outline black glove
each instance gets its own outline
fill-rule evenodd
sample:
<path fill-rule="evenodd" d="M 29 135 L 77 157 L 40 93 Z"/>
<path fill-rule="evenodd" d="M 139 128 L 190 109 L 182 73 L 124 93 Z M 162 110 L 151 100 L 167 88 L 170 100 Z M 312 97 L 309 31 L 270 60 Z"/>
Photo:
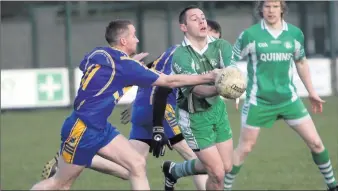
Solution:
<path fill-rule="evenodd" d="M 155 126 L 157 127 L 153 127 L 153 134 L 151 143 L 149 151 L 151 153 L 157 158 L 161 155 L 162 156 L 164 156 L 166 147 L 166 145 L 168 146 L 170 150 L 172 150 L 172 146 L 171 146 L 170 142 L 166 136 L 164 132 L 164 128 L 160 126 Z"/>

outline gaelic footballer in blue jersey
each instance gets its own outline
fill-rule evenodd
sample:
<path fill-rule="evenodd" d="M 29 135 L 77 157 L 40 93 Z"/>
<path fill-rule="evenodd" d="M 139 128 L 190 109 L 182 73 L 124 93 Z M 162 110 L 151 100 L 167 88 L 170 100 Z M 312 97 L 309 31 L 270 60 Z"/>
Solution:
<path fill-rule="evenodd" d="M 139 42 L 135 34 L 136 30 L 130 21 L 126 20 L 116 20 L 109 23 L 106 29 L 105 38 L 110 46 L 106 47 L 98 47 L 85 56 L 80 65 L 83 75 L 76 99 L 75 97 L 73 112 L 66 119 L 61 130 L 61 138 L 60 155 L 56 174 L 52 177 L 38 183 L 33 186 L 32 190 L 60 189 L 66 184 L 72 184 L 81 173 L 84 168 L 91 165 L 93 157 L 97 154 L 107 159 L 116 163 L 129 171 L 129 178 L 133 190 L 150 190 L 149 184 L 146 176 L 145 161 L 124 136 L 119 133 L 117 129 L 108 122 L 108 118 L 118 101 L 131 85 L 136 85 L 141 87 L 160 86 L 177 87 L 182 86 L 208 83 L 214 81 L 217 70 L 207 74 L 195 76 L 183 75 L 169 75 L 159 74 L 147 68 L 137 61 L 128 57 L 136 52 L 137 43 Z"/>
<path fill-rule="evenodd" d="M 153 97 L 158 88 L 159 87 L 151 87 L 147 88 L 139 87 L 137 93 L 134 103 L 132 105 L 132 113 L 131 118 L 132 126 L 130 136 L 131 141 L 137 140 L 145 143 L 151 146 L 151 143 L 153 131 Z M 164 131 L 167 138 L 171 139 L 171 144 L 173 145 L 179 141 L 183 140 L 183 136 L 182 136 L 175 118 L 174 110 L 176 106 L 176 96 L 175 91 L 165 97 L 166 103 L 166 113 L 165 111 L 166 120 L 163 120 L 162 116 L 161 127 L 163 122 Z M 152 64 L 151 68 L 157 71 L 165 74 L 170 76 L 171 70 L 171 65 L 172 55 L 175 50 L 177 46 L 173 46 L 168 49 L 158 58 Z M 157 156 L 158 158 L 159 154 L 159 152 Z"/>

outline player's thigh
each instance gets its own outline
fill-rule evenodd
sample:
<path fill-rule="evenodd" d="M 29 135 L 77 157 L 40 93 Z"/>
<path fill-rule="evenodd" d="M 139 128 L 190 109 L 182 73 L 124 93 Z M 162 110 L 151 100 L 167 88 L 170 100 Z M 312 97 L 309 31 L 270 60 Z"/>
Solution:
<path fill-rule="evenodd" d="M 252 127 L 257 128 L 271 128 L 274 123 L 276 120 L 279 113 L 279 110 L 276 108 L 268 106 L 256 105 L 252 104 L 247 101 L 246 100 L 242 107 L 241 116 L 241 126 L 244 128 L 248 128 Z"/>
<path fill-rule="evenodd" d="M 64 159 L 60 154 L 58 161 L 58 168 L 54 176 L 52 177 L 60 184 L 62 184 L 62 186 L 71 186 L 74 182 L 76 179 L 85 168 L 85 166 L 76 165 L 74 164 L 70 164 L 64 161 Z"/>
<path fill-rule="evenodd" d="M 125 180 L 127 180 L 129 176 L 129 171 L 125 168 L 117 164 L 98 155 L 95 155 L 92 161 L 92 165 L 91 163 L 90 169 L 103 173 L 115 176 Z"/>
<path fill-rule="evenodd" d="M 135 171 L 134 167 L 139 167 L 143 168 L 145 164 L 145 160 L 136 150 L 126 138 L 122 135 L 117 135 L 114 139 L 98 151 L 98 155 L 99 155 L 122 166 L 130 171 Z"/>
<path fill-rule="evenodd" d="M 133 146 L 142 156 L 147 157 L 149 152 L 149 148 L 151 143 L 152 137 L 152 127 L 150 124 L 146 125 L 146 124 L 141 125 L 141 124 L 132 123 L 129 139 L 130 142 Z"/>
<path fill-rule="evenodd" d="M 208 174 L 214 176 L 221 177 L 225 174 L 223 166 L 223 161 L 218 150 L 216 146 L 215 145 L 201 150 L 197 152 L 195 152 L 199 160 L 200 160 Z"/>
<path fill-rule="evenodd" d="M 232 166 L 232 160 L 233 146 L 232 135 L 232 131 L 228 117 L 228 115 L 225 108 L 225 105 L 220 104 L 218 111 L 218 112 L 214 115 L 218 117 L 215 128 L 216 138 L 216 147 L 217 147 L 222 159 L 224 165 L 224 169 L 227 173 L 231 170 Z"/>
<path fill-rule="evenodd" d="M 297 100 L 283 107 L 283 111 L 282 115 L 288 125 L 294 129 L 302 138 L 307 144 L 311 150 L 317 152 L 321 152 L 324 148 L 322 141 L 317 131 L 313 121 L 311 117 L 301 99 L 297 99 Z"/>
<path fill-rule="evenodd" d="M 195 152 L 215 145 L 216 135 L 215 131 L 214 130 L 214 125 L 206 123 L 207 120 L 202 116 L 191 114 L 181 109 L 179 109 L 177 115 L 178 124 L 185 139 L 190 148 Z"/>
<path fill-rule="evenodd" d="M 242 128 L 240 129 L 240 133 L 238 143 L 236 149 L 238 149 L 242 152 L 246 153 L 251 151 L 253 147 L 256 143 L 259 136 L 260 130 L 260 128 L 252 127 L 253 126 L 248 126 L 244 128 Z"/>
<path fill-rule="evenodd" d="M 134 139 L 130 139 L 129 141 L 135 150 L 146 159 L 148 155 L 150 146 L 151 139 L 146 139 L 148 140 L 142 139 L 143 140 Z"/>
<path fill-rule="evenodd" d="M 213 129 L 215 131 L 216 137 L 216 143 L 220 143 L 227 142 L 229 145 L 229 141 L 227 140 L 232 140 L 232 131 L 226 110 L 224 102 L 222 102 L 218 107 L 214 115 L 215 119 L 215 125 Z"/>
<path fill-rule="evenodd" d="M 307 118 L 306 120 L 302 120 L 302 122 L 294 126 L 292 126 L 292 130 L 293 128 L 305 142 L 308 146 L 312 152 L 319 153 L 323 151 L 324 150 L 324 146 L 322 141 L 316 128 L 311 118 Z"/>

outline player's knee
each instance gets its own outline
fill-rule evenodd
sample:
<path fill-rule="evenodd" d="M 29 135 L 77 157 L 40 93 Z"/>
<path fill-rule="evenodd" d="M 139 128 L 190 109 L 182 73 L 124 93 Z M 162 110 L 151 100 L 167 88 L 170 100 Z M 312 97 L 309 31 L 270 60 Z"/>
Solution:
<path fill-rule="evenodd" d="M 207 173 L 209 176 L 210 181 L 215 184 L 222 183 L 223 183 L 225 174 L 224 169 L 223 167 L 222 169 L 223 164 L 221 163 L 219 164 L 215 164 L 205 165 L 205 170 L 206 168 Z"/>
<path fill-rule="evenodd" d="M 212 183 L 215 184 L 223 184 L 225 173 L 222 168 L 218 168 L 216 169 L 215 169 L 208 171 L 209 178 Z"/>
<path fill-rule="evenodd" d="M 325 149 L 323 144 L 320 138 L 316 138 L 318 139 L 311 139 L 308 143 L 308 145 L 311 151 L 315 153 L 319 153 L 323 151 Z"/>
<path fill-rule="evenodd" d="M 231 173 L 232 167 L 233 166 L 231 162 L 230 162 L 223 164 L 224 166 L 224 170 L 225 174 L 229 173 L 230 171 Z"/>
<path fill-rule="evenodd" d="M 140 156 L 141 157 L 135 157 L 135 159 L 131 165 L 130 172 L 129 176 L 142 176 L 146 174 L 146 162 L 145 158 Z"/>
<path fill-rule="evenodd" d="M 247 156 L 253 149 L 255 145 L 255 143 L 253 142 L 248 142 L 250 141 L 243 143 L 240 144 L 238 150 L 240 153 L 240 155 Z"/>
<path fill-rule="evenodd" d="M 34 185 L 31 189 L 32 190 L 59 190 L 63 189 L 63 185 L 67 183 L 66 181 L 62 181 L 58 179 L 54 178 L 56 177 L 53 177 L 46 179 Z"/>
<path fill-rule="evenodd" d="M 72 185 L 67 184 L 65 185 L 63 185 L 61 189 L 62 190 L 70 190 L 71 186 Z"/>

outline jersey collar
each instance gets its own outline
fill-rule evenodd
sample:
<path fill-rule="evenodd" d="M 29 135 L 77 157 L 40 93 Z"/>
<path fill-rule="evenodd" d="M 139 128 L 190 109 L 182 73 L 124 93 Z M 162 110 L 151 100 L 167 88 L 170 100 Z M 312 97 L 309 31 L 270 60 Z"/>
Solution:
<path fill-rule="evenodd" d="M 201 50 L 200 51 L 194 47 L 192 45 L 188 38 L 185 35 L 184 37 L 184 41 L 183 39 L 182 45 L 183 47 L 187 46 L 191 46 L 195 51 L 201 55 L 208 49 L 208 44 L 214 42 L 215 40 L 215 38 L 210 36 L 207 36 L 207 45 Z"/>
<path fill-rule="evenodd" d="M 115 47 L 111 46 L 110 47 L 111 49 L 116 50 L 124 54 L 126 55 L 124 56 L 130 57 L 128 54 L 121 50 Z"/>
<path fill-rule="evenodd" d="M 264 29 L 269 30 L 265 21 L 264 20 L 263 18 L 261 21 L 261 26 L 262 30 L 266 30 Z M 282 25 L 283 29 L 281 30 L 288 31 L 288 27 L 287 23 L 283 20 L 282 21 Z"/>

